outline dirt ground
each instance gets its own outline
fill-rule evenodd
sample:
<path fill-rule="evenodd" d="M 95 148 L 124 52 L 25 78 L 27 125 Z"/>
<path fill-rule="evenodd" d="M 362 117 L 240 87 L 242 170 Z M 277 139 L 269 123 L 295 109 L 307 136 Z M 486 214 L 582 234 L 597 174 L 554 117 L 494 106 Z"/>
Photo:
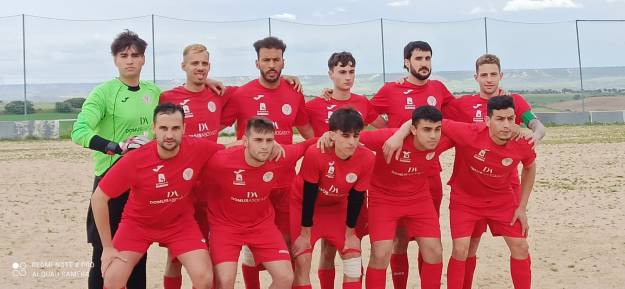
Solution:
<path fill-rule="evenodd" d="M 530 231 L 529 239 L 532 261 L 534 288 L 596 288 L 600 289 L 624 288 L 625 280 L 625 178 L 625 126 L 556 127 L 548 129 L 548 137 L 537 149 L 539 170 L 535 188 L 529 205 Z M 0 288 L 86 288 L 87 274 L 90 264 L 90 247 L 86 242 L 84 223 L 93 179 L 91 162 L 88 151 L 66 140 L 56 141 L 0 141 L 0 195 L 2 199 L 0 233 Z M 509 254 L 502 239 L 485 234 L 478 255 L 478 265 L 473 288 L 512 288 L 508 262 Z M 153 244 L 149 252 L 148 263 L 148 288 L 161 288 L 165 256 L 165 250 Z M 447 208 L 449 188 L 446 186 L 441 219 L 445 264 L 451 249 Z M 409 253 L 411 265 L 409 288 L 419 288 L 419 279 L 416 270 L 416 244 L 411 244 Z M 453 152 L 443 154 L 444 180 L 448 180 Z M 368 238 L 363 243 L 364 263 L 368 260 Z M 263 289 L 270 280 L 263 272 Z M 316 274 L 312 274 L 314 287 L 318 288 Z M 183 288 L 191 288 L 189 280 L 185 279 Z M 389 269 L 387 288 L 392 288 Z M 236 288 L 244 288 L 239 277 Z M 445 272 L 441 281 L 445 287 Z M 335 288 L 340 288 L 340 277 Z M 338 265 L 337 277 L 341 269 Z"/>

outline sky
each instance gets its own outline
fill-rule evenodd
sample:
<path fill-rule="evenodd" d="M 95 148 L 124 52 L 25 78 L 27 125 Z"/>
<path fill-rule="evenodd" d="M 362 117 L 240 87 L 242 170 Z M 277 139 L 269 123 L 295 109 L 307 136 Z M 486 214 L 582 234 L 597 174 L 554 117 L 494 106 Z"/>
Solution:
<path fill-rule="evenodd" d="M 198 42 L 207 45 L 211 53 L 212 75 L 222 76 L 255 75 L 253 41 L 267 36 L 269 28 L 267 17 L 271 17 L 272 35 L 282 38 L 287 44 L 285 73 L 298 75 L 313 74 L 324 75 L 327 70 L 326 61 L 332 52 L 346 50 L 352 52 L 357 60 L 357 69 L 361 73 L 401 72 L 403 46 L 410 40 L 424 40 L 432 44 L 434 52 L 434 70 L 471 70 L 475 59 L 487 50 L 483 17 L 487 17 L 488 51 L 501 56 L 504 68 L 549 68 L 578 67 L 575 19 L 625 19 L 625 0 L 494 0 L 490 1 L 458 0 L 388 0 L 244 1 L 240 0 L 214 1 L 177 0 L 93 1 L 64 0 L 62 6 L 58 1 L 26 0 L 21 1 L 3 1 L 0 17 L 5 16 L 25 14 L 26 50 L 26 70 L 29 83 L 69 82 L 97 82 L 111 78 L 115 73 L 108 48 L 114 36 L 123 29 L 134 30 L 149 43 L 144 76 L 155 74 L 157 79 L 181 78 L 179 66 L 182 49 L 188 44 Z M 625 49 L 625 38 L 615 36 L 625 30 L 625 22 L 580 22 L 580 46 L 583 66 L 625 66 L 625 59 L 621 54 Z M 0 47 L 0 84 L 21 83 L 23 71 L 22 52 L 22 18 L 17 16 L 0 18 L 0 35 L 4 35 Z M 155 34 L 152 42 L 151 14 L 155 14 Z M 110 21 L 93 20 L 129 18 L 138 18 Z M 90 21 L 49 20 L 53 18 Z M 517 22 L 537 22 L 553 24 L 530 24 Z M 152 62 L 152 48 L 155 56 Z"/>

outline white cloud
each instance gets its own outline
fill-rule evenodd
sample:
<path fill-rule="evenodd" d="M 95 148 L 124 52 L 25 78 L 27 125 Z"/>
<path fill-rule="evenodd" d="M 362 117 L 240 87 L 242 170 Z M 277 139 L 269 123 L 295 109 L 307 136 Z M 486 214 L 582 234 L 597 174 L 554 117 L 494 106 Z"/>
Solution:
<path fill-rule="evenodd" d="M 505 11 L 512 11 L 535 10 L 540 10 L 552 8 L 578 8 L 582 7 L 582 4 L 576 3 L 572 0 L 511 0 L 506 3 L 503 9 Z"/>
<path fill-rule="evenodd" d="M 411 4 L 411 0 L 393 0 L 395 1 L 388 2 L 387 5 L 392 7 L 396 7 L 409 6 Z"/>
<path fill-rule="evenodd" d="M 606 0 L 607 3 L 620 3 L 618 2 L 622 3 L 625 3 L 625 0 Z"/>
<path fill-rule="evenodd" d="M 481 7 L 482 6 L 475 6 L 467 13 L 472 14 L 481 14 L 492 13 L 496 13 L 497 11 L 494 7 L 490 6 L 490 7 L 486 9 Z"/>
<path fill-rule="evenodd" d="M 295 21 L 296 19 L 296 15 L 288 13 L 283 13 L 279 14 L 276 14 L 271 16 L 271 18 L 280 19 L 278 20 Z"/>
<path fill-rule="evenodd" d="M 322 18 L 328 17 L 331 17 L 341 13 L 343 13 L 347 10 L 345 8 L 341 7 L 336 7 L 332 9 L 327 11 L 322 12 L 318 11 L 313 12 L 312 16 Z"/>

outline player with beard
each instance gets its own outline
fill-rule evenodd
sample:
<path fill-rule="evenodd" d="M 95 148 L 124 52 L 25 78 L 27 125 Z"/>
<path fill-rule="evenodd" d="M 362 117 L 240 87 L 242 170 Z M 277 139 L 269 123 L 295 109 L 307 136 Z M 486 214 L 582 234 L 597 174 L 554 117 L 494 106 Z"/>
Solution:
<path fill-rule="evenodd" d="M 410 119 L 415 108 L 424 105 L 434 106 L 440 110 L 455 98 L 441 81 L 429 79 L 432 69 L 432 47 L 425 41 L 411 41 L 404 48 L 404 67 L 409 74 L 400 82 L 388 82 L 371 98 L 371 103 L 378 113 L 388 115 L 388 127 L 397 128 Z M 401 225 L 397 231 L 390 263 L 394 287 L 396 289 L 406 289 L 409 267 L 407 253 L 408 241 L 405 236 L 405 231 Z M 441 168 L 437 158 L 437 165 L 433 167 L 429 173 L 429 186 L 436 211 L 439 212 L 442 198 L 442 184 L 440 176 Z M 423 263 L 419 254 L 418 262 L 419 266 Z"/>
<path fill-rule="evenodd" d="M 307 139 L 313 137 L 313 131 L 306 114 L 304 96 L 290 87 L 280 76 L 285 63 L 283 56 L 287 45 L 281 40 L 275 37 L 268 37 L 254 42 L 254 47 L 257 54 L 256 66 L 261 76 L 238 88 L 224 109 L 222 116 L 222 124 L 230 127 L 236 120 L 237 126 L 236 138 L 241 139 L 245 132 L 245 124 L 252 118 L 261 116 L 273 121 L 275 128 L 275 141 L 281 144 L 293 144 L 293 127 L 297 128 L 301 135 Z M 284 167 L 276 173 L 277 180 L 276 185 L 271 194 L 271 200 L 275 209 L 275 222 L 286 241 L 290 244 L 289 207 L 289 199 L 288 195 L 292 182 L 295 178 L 295 166 L 291 167 Z M 259 268 L 248 248 L 244 246 L 242 272 L 247 289 L 259 289 Z"/>

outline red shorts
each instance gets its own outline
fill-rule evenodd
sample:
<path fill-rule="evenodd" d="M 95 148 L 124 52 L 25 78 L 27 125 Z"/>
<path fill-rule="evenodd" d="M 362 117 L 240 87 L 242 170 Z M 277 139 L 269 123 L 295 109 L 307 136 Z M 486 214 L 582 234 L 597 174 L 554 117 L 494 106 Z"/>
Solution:
<path fill-rule="evenodd" d="M 192 251 L 202 249 L 207 249 L 206 239 L 203 236 L 197 224 L 191 215 L 180 217 L 173 225 L 165 227 L 151 228 L 132 221 L 122 220 L 116 233 L 113 239 L 113 247 L 119 251 L 130 251 L 142 254 L 146 253 L 150 245 L 155 242 L 158 242 L 160 246 L 168 248 L 172 258 L 175 258 L 180 255 Z"/>
<path fill-rule="evenodd" d="M 289 213 L 290 199 L 290 188 L 275 188 L 271 190 L 270 199 L 274 207 L 275 215 L 275 223 L 278 229 L 283 235 L 288 236 L 290 233 L 290 217 Z"/>
<path fill-rule="evenodd" d="M 473 231 L 471 235 L 472 238 L 479 238 L 487 229 L 487 224 L 486 220 L 482 220 L 482 221 L 477 222 Z M 519 202 L 520 197 L 521 193 L 521 189 L 520 184 L 517 183 L 519 182 L 511 182 L 512 189 L 515 194 L 515 202 Z M 496 237 L 497 236 L 502 236 L 491 229 L 491 234 Z"/>
<path fill-rule="evenodd" d="M 435 209 L 437 213 L 437 215 L 440 215 L 440 208 L 442 200 L 443 190 L 441 178 L 440 173 L 435 175 L 431 176 L 428 177 L 429 187 Z"/>
<path fill-rule="evenodd" d="M 480 208 L 472 207 L 460 204 L 450 204 L 450 224 L 452 239 L 467 237 L 472 236 L 476 230 L 481 228 L 476 228 L 476 224 L 487 224 L 491 231 L 493 236 L 503 236 L 519 238 L 524 238 L 522 228 L 520 221 L 515 222 L 511 227 L 510 223 L 516 209 L 516 205 L 497 208 Z"/>
<path fill-rule="evenodd" d="M 289 251 L 281 233 L 277 228 L 274 223 L 266 222 L 261 225 L 254 228 L 245 229 L 235 228 L 223 228 L 215 227 L 211 228 L 209 240 L 209 246 L 211 258 L 215 265 L 224 262 L 238 262 L 241 249 L 243 245 L 247 245 L 251 251 L 257 264 L 267 262 L 282 260 L 291 260 Z"/>
<path fill-rule="evenodd" d="M 440 227 L 437 214 L 432 201 L 430 198 L 413 201 L 396 201 L 381 199 L 374 199 L 370 194 L 368 211 L 369 215 L 369 233 L 371 242 L 386 240 L 393 240 L 395 236 L 395 232 L 396 228 L 400 222 L 406 229 L 407 234 L 406 236 L 409 240 L 418 237 L 427 237 L 440 238 Z"/>

